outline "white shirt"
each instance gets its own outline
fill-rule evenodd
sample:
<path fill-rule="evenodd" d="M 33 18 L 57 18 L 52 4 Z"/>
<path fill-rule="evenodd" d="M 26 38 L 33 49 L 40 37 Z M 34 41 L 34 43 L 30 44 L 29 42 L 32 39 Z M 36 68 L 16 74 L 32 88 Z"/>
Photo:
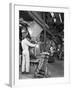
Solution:
<path fill-rule="evenodd" d="M 37 45 L 35 44 L 30 43 L 25 37 L 24 41 L 23 39 L 21 45 L 22 43 L 22 49 L 26 51 L 28 51 L 28 47 L 30 46 L 31 47 L 35 47 Z"/>

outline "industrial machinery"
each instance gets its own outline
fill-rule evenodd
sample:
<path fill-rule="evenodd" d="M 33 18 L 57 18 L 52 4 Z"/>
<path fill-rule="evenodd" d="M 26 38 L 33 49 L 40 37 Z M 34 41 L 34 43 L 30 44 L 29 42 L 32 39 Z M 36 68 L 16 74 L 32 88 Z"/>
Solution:
<path fill-rule="evenodd" d="M 53 14 L 50 14 L 50 12 L 44 12 L 28 11 L 20 11 L 20 18 L 24 18 L 22 19 L 20 19 L 19 24 L 21 25 L 20 27 L 21 29 L 21 26 L 25 26 L 29 25 L 31 28 L 31 30 L 29 32 L 31 36 L 32 41 L 38 44 L 35 49 L 33 48 L 31 48 L 30 53 L 31 51 L 30 55 L 32 52 L 32 54 L 31 58 L 32 56 L 30 63 L 34 65 L 35 70 L 34 71 L 34 76 L 35 78 L 40 77 L 40 78 L 43 77 L 48 77 L 50 76 L 48 70 L 48 62 L 50 59 L 48 58 L 53 57 L 54 53 L 56 52 L 56 56 L 57 54 L 61 59 L 61 57 L 64 57 L 63 54 L 65 52 L 61 51 L 56 51 L 59 49 L 57 48 L 58 46 L 58 44 L 64 47 L 62 43 L 64 42 L 62 41 L 64 34 L 63 29 L 64 31 L 64 18 L 63 20 L 64 14 L 62 13 L 55 13 L 55 16 L 53 17 L 49 16 Z M 20 36 L 20 42 L 21 40 L 21 30 L 20 28 L 20 33 L 19 32 Z M 61 54 L 58 55 L 58 52 Z M 59 20 L 60 18 L 60 22 Z M 53 22 L 54 21 L 56 22 Z"/>

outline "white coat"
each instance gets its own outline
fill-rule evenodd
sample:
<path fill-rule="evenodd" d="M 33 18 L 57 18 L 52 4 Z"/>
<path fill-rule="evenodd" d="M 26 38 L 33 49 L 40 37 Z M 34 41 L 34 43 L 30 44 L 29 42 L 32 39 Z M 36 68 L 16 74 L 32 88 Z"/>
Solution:
<path fill-rule="evenodd" d="M 23 41 L 22 39 L 22 44 L 21 42 L 23 51 L 22 54 L 23 58 L 22 59 L 22 72 L 24 72 L 26 68 L 26 73 L 27 72 L 29 72 L 30 64 L 29 49 L 29 45 L 31 47 L 35 47 L 36 44 L 33 44 L 28 41 L 26 37 Z"/>

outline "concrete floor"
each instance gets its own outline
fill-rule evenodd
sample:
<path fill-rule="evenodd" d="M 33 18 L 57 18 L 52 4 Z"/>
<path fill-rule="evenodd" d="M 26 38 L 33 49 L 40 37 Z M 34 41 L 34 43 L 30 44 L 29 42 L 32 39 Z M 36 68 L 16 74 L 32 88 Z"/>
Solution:
<path fill-rule="evenodd" d="M 56 61 L 53 63 L 49 63 L 48 66 L 48 71 L 50 75 L 50 79 L 52 77 L 63 77 L 64 75 L 64 61 Z M 34 78 L 34 73 L 33 75 L 34 69 L 34 67 L 32 65 L 30 69 L 31 70 L 30 73 L 32 74 L 25 75 L 27 74 L 22 75 L 21 73 L 21 69 L 19 73 L 19 78 L 22 79 Z"/>

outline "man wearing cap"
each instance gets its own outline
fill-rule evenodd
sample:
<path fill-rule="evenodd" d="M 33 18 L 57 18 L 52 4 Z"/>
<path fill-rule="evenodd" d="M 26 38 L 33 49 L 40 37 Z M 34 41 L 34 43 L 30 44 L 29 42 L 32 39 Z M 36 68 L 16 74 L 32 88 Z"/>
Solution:
<path fill-rule="evenodd" d="M 22 52 L 22 74 L 25 73 L 29 73 L 30 63 L 29 49 L 29 45 L 31 47 L 35 47 L 36 45 L 37 44 L 33 44 L 29 41 L 30 37 L 29 33 L 28 32 L 24 26 L 22 29 L 22 43 L 21 41 L 23 51 Z"/>

